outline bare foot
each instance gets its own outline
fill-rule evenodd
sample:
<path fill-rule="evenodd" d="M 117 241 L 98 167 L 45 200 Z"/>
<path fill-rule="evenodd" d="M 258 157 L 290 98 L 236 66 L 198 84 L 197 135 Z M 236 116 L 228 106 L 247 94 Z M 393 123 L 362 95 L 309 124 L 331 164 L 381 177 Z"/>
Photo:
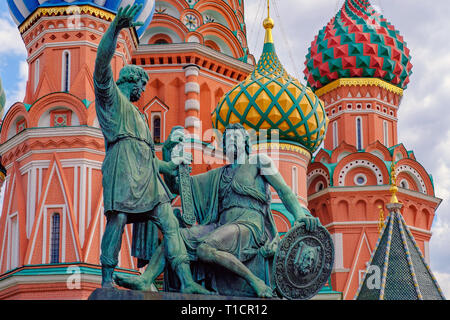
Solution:
<path fill-rule="evenodd" d="M 273 291 L 270 287 L 266 285 L 264 281 L 258 278 L 259 279 L 255 279 L 255 281 L 252 285 L 252 286 L 256 293 L 258 297 L 263 298 L 273 298 Z"/>
<path fill-rule="evenodd" d="M 142 276 L 128 276 L 117 274 L 116 273 L 113 277 L 116 284 L 122 287 L 127 288 L 132 290 L 147 291 L 151 291 L 151 287 L 152 283 L 148 284 Z"/>
<path fill-rule="evenodd" d="M 182 293 L 195 294 L 213 295 L 216 293 L 209 291 L 200 285 L 194 282 L 193 282 L 189 284 L 184 288 L 182 289 L 181 290 Z"/>

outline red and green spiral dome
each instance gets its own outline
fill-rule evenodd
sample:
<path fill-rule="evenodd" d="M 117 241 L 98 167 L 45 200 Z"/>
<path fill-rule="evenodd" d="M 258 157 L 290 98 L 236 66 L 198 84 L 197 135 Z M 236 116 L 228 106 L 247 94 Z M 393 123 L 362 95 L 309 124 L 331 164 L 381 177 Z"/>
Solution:
<path fill-rule="evenodd" d="M 395 28 L 379 13 L 372 7 L 369 0 L 347 0 L 334 18 L 321 30 L 312 43 L 306 58 L 304 74 L 308 84 L 314 91 L 340 78 L 378 78 L 406 90 L 412 68 L 410 52 L 403 38 Z"/>

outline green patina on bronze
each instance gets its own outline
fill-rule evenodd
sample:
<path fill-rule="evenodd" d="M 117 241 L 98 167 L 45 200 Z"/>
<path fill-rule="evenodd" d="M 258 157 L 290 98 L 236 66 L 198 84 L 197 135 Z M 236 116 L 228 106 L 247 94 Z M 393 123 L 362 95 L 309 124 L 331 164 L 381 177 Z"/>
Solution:
<path fill-rule="evenodd" d="M 106 155 L 102 166 L 104 207 L 108 222 L 102 239 L 100 260 L 102 265 L 102 287 L 113 287 L 112 279 L 113 271 L 117 264 L 124 228 L 127 223 L 134 223 L 133 234 L 133 254 L 138 255 L 143 253 L 150 254 L 154 246 L 136 245 L 142 243 L 155 243 L 154 223 L 161 230 L 164 236 L 165 256 L 176 272 L 181 284 L 181 291 L 188 293 L 210 293 L 193 281 L 189 268 L 186 250 L 178 230 L 178 223 L 170 205 L 173 195 L 158 173 L 174 175 L 181 159 L 177 164 L 173 161 L 167 162 L 161 161 L 155 156 L 154 143 L 145 117 L 133 103 L 139 100 L 149 79 L 145 71 L 137 66 L 129 65 L 121 70 L 118 82 L 114 83 L 112 69 L 110 65 L 115 52 L 120 31 L 125 28 L 132 28 L 143 24 L 139 22 L 132 22 L 142 6 L 140 5 L 129 6 L 121 8 L 100 42 L 95 65 L 94 78 L 97 117 L 104 136 Z M 142 232 L 140 225 L 148 227 Z"/>
<path fill-rule="evenodd" d="M 135 289 L 147 289 L 161 272 L 165 273 L 165 290 L 209 294 L 209 290 L 226 295 L 272 297 L 274 293 L 270 270 L 279 239 L 271 210 L 271 187 L 276 191 L 285 207 L 296 218 L 294 222 L 304 224 L 307 231 L 315 231 L 320 223 L 303 208 L 269 157 L 261 154 L 251 155 L 249 135 L 241 124 L 230 125 L 224 133 L 224 151 L 231 164 L 196 176 L 188 176 L 189 168 L 185 167 L 184 175 L 178 176 L 179 165 L 191 163 L 185 155 L 181 144 L 185 139 L 182 127 L 174 127 L 163 149 L 163 161 L 156 158 L 153 141 L 146 118 L 133 103 L 139 99 L 149 79 L 145 71 L 135 66 L 125 66 L 115 84 L 110 65 L 121 29 L 135 26 L 134 17 L 140 6 L 129 6 L 119 12 L 102 39 L 99 46 L 94 75 L 97 115 L 105 140 L 106 156 L 102 167 L 104 195 L 104 205 L 107 221 L 101 245 L 102 287 L 111 287 L 114 267 L 116 267 L 124 228 L 127 223 L 133 223 L 132 255 L 138 258 L 142 266 L 149 262 L 144 276 L 137 278 L 127 278 L 119 275 L 113 277 L 118 285 Z M 185 197 L 183 209 L 190 208 L 198 224 L 188 228 L 183 222 L 183 216 L 177 220 L 170 203 L 176 193 Z M 156 225 L 163 233 L 162 245 L 158 246 Z"/>
<path fill-rule="evenodd" d="M 318 219 L 311 216 L 302 208 L 294 194 L 268 157 L 263 155 L 251 155 L 248 135 L 241 124 L 233 124 L 228 127 L 224 134 L 226 143 L 224 149 L 231 164 L 194 176 L 190 176 L 190 186 L 193 200 L 194 212 L 198 225 L 180 229 L 191 263 L 194 280 L 211 290 L 223 295 L 272 297 L 274 288 L 270 275 L 273 256 L 276 250 L 279 238 L 270 207 L 271 201 L 270 186 L 274 188 L 285 206 L 295 218 L 296 223 L 305 223 L 308 230 L 315 230 L 319 224 Z M 149 290 L 154 280 L 164 271 L 165 290 L 178 290 L 178 285 L 172 271 L 166 265 L 161 245 L 153 255 L 144 274 L 140 277 L 115 276 L 116 283 L 124 287 L 137 290 Z M 171 190 L 181 190 L 179 183 L 170 176 L 166 179 Z M 165 156 L 169 157 L 173 139 L 169 138 L 164 149 Z"/>

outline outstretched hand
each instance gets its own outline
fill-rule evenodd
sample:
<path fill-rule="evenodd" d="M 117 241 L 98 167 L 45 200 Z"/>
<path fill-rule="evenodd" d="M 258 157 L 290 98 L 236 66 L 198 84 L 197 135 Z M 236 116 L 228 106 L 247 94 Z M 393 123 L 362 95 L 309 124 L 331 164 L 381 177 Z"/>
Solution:
<path fill-rule="evenodd" d="M 317 227 L 321 225 L 321 224 L 318 218 L 310 216 L 303 216 L 295 221 L 295 225 L 301 224 L 305 224 L 306 231 L 313 232 L 317 229 Z"/>
<path fill-rule="evenodd" d="M 135 4 L 131 6 L 129 5 L 128 5 L 124 8 L 119 8 L 118 12 L 115 19 L 117 23 L 118 28 L 121 29 L 127 28 L 138 27 L 144 25 L 144 23 L 142 22 L 134 22 L 135 17 L 138 12 L 142 9 L 142 4 Z"/>

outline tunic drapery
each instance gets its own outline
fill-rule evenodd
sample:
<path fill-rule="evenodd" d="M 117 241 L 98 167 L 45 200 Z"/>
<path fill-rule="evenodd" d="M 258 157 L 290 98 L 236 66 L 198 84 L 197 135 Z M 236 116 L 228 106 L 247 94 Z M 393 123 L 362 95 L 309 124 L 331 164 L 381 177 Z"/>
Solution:
<path fill-rule="evenodd" d="M 173 196 L 159 174 L 158 160 L 155 155 L 154 144 L 145 116 L 125 97 L 112 79 L 103 85 L 94 80 L 97 117 L 104 136 L 106 153 L 102 167 L 104 208 L 105 213 L 112 211 L 128 213 L 132 222 L 134 216 L 152 211 L 159 203 L 169 202 Z"/>

